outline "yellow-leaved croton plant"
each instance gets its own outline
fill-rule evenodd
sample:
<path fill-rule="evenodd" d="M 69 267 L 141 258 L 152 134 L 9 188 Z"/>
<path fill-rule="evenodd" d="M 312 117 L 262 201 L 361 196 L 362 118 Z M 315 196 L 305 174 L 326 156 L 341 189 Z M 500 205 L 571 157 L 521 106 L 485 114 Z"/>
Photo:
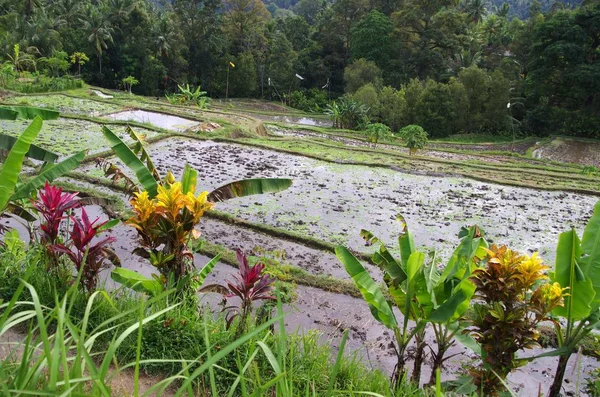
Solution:
<path fill-rule="evenodd" d="M 194 229 L 205 212 L 215 205 L 207 200 L 208 191 L 195 195 L 195 184 L 190 185 L 184 190 L 182 183 L 176 180 L 170 171 L 164 180 L 157 188 L 158 193 L 154 198 L 150 198 L 149 193 L 145 191 L 134 193 L 134 197 L 130 200 L 135 215 L 126 222 L 136 228 L 141 238 L 143 252 L 137 252 L 150 259 L 151 263 L 166 277 L 172 271 L 177 279 L 185 274 L 192 262 L 193 256 L 188 247 L 190 240 L 196 238 L 199 234 Z"/>

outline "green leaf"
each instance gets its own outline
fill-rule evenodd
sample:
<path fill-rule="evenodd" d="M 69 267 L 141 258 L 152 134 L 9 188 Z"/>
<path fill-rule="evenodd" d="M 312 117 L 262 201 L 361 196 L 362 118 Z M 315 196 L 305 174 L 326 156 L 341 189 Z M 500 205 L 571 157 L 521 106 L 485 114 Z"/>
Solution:
<path fill-rule="evenodd" d="M 401 223 L 400 237 L 398 238 L 401 255 L 401 266 L 405 269 L 410 256 L 415 251 L 414 244 L 414 240 L 412 234 L 409 229 L 405 219 L 402 215 L 397 215 L 396 220 Z"/>
<path fill-rule="evenodd" d="M 361 237 L 370 244 L 380 244 L 379 251 L 374 253 L 371 258 L 375 264 L 383 268 L 392 279 L 392 284 L 397 285 L 406 280 L 407 276 L 405 271 L 389 251 L 380 239 L 373 235 L 370 231 L 362 229 L 360 232 Z"/>
<path fill-rule="evenodd" d="M 344 246 L 338 246 L 335 250 L 337 256 L 344 266 L 349 275 L 350 275 L 367 303 L 374 317 L 385 326 L 392 329 L 398 327 L 398 323 L 390 305 L 385 298 L 382 292 L 362 265 Z"/>
<path fill-rule="evenodd" d="M 557 307 L 553 312 L 557 315 L 574 320 L 580 320 L 588 316 L 591 310 L 591 304 L 594 300 L 595 292 L 593 287 L 592 280 L 588 277 L 584 280 L 577 280 L 576 273 L 577 262 L 581 256 L 581 243 L 574 229 L 560 234 L 557 248 L 554 273 L 550 275 L 553 282 L 558 282 L 562 288 L 570 288 L 566 291 L 569 295 L 564 298 L 564 307 Z"/>
<path fill-rule="evenodd" d="M 58 160 L 59 156 L 56 154 L 31 143 L 29 150 L 26 155 L 26 157 L 40 161 L 52 163 Z M 11 136 L 11 135 L 0 134 L 0 150 L 10 151 L 19 138 Z"/>
<path fill-rule="evenodd" d="M 183 193 L 186 194 L 190 192 L 194 194 L 196 189 L 198 172 L 194 169 L 190 167 L 188 163 L 186 163 L 182 175 L 181 180 Z"/>
<path fill-rule="evenodd" d="M 29 149 L 30 145 L 34 141 L 42 127 L 43 122 L 41 118 L 36 117 L 33 121 L 20 136 L 10 152 L 3 166 L 0 170 L 0 212 L 6 207 L 14 191 L 24 158 Z"/>
<path fill-rule="evenodd" d="M 430 313 L 428 317 L 428 321 L 440 323 L 443 323 L 448 321 L 455 316 L 458 307 L 469 298 L 464 290 L 460 289 L 451 295 L 449 299 L 444 302 L 438 307 Z"/>
<path fill-rule="evenodd" d="M 6 106 L 2 105 L 0 109 L 4 109 L 4 111 L 15 112 L 18 118 L 27 119 L 33 119 L 39 117 L 45 120 L 56 120 L 59 116 L 59 112 L 54 110 L 44 108 L 40 108 L 27 106 Z"/>
<path fill-rule="evenodd" d="M 112 149 L 114 152 L 124 164 L 134 172 L 144 190 L 148 191 L 150 198 L 156 197 L 158 185 L 157 181 L 151 171 L 146 166 L 126 144 L 115 134 L 105 126 L 103 126 L 103 133 Z"/>
<path fill-rule="evenodd" d="M 32 192 L 35 191 L 44 185 L 46 181 L 51 182 L 64 175 L 68 172 L 78 167 L 85 157 L 86 151 L 82 151 L 47 169 L 23 185 L 17 188 L 11 198 L 11 201 L 22 199 L 29 197 Z"/>
<path fill-rule="evenodd" d="M 595 204 L 593 215 L 586 226 L 581 243 L 581 250 L 583 255 L 579 263 L 581 266 L 581 271 L 587 278 L 591 279 L 596 295 L 595 294 L 594 306 L 600 306 L 600 201 Z"/>
<path fill-rule="evenodd" d="M 8 108 L 2 107 L 0 107 L 0 119 L 5 120 L 16 120 L 18 116 L 18 112 L 12 110 Z"/>
<path fill-rule="evenodd" d="M 132 139 L 134 140 L 135 144 L 132 150 L 144 164 L 145 161 L 146 166 L 151 173 L 158 182 L 160 180 L 160 176 L 149 154 L 146 150 L 144 145 L 142 136 L 138 135 L 130 126 L 127 126 L 127 132 Z"/>
<path fill-rule="evenodd" d="M 156 296 L 163 292 L 163 286 L 159 281 L 148 278 L 139 273 L 132 270 L 120 267 L 111 271 L 111 278 L 118 283 L 123 285 L 135 291 L 146 293 L 152 296 Z"/>
<path fill-rule="evenodd" d="M 256 178 L 254 179 L 248 179 L 232 182 L 218 188 L 209 193 L 208 200 L 215 203 L 220 202 L 234 198 L 259 194 L 279 192 L 289 188 L 292 184 L 292 180 L 283 178 Z"/>
<path fill-rule="evenodd" d="M 110 229 L 118 225 L 121 221 L 118 219 L 113 219 L 108 221 L 97 229 L 98 232 L 102 232 Z"/>
<path fill-rule="evenodd" d="M 201 270 L 198 275 L 198 280 L 200 284 L 201 285 L 202 285 L 212 270 L 218 262 L 220 260 L 221 256 L 222 255 L 218 254 L 205 265 Z"/>

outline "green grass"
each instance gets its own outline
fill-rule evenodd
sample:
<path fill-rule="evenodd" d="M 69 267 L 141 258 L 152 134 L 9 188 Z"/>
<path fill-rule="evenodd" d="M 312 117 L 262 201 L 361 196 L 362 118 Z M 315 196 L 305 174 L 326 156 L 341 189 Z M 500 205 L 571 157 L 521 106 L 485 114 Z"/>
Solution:
<path fill-rule="evenodd" d="M 319 334 L 288 335 L 283 327 L 283 310 L 280 303 L 273 317 L 255 325 L 248 334 L 236 338 L 234 329 L 226 329 L 222 318 L 186 305 L 174 302 L 170 293 L 151 299 L 140 299 L 123 291 L 104 292 L 100 291 L 88 296 L 79 291 L 76 283 L 70 285 L 45 270 L 46 263 L 41 251 L 35 249 L 13 255 L 3 255 L 0 261 L 0 271 L 10 283 L 0 285 L 0 295 L 6 299 L 0 306 L 0 334 L 12 330 L 23 335 L 24 340 L 9 356 L 0 358 L 0 391 L 4 396 L 16 393 L 91 396 L 108 396 L 118 392 L 116 378 L 123 376 L 133 378 L 131 383 L 137 391 L 140 373 L 149 371 L 163 379 L 138 395 L 145 395 L 168 388 L 174 395 L 232 395 L 241 396 L 260 395 L 277 389 L 277 396 L 362 395 L 362 391 L 384 396 L 405 395 L 424 396 L 428 393 L 406 384 L 394 394 L 390 391 L 388 378 L 380 372 L 366 369 L 359 359 L 352 355 L 339 355 L 332 369 L 332 349 L 326 344 L 319 343 Z M 276 334 L 270 330 L 273 325 L 279 327 Z"/>

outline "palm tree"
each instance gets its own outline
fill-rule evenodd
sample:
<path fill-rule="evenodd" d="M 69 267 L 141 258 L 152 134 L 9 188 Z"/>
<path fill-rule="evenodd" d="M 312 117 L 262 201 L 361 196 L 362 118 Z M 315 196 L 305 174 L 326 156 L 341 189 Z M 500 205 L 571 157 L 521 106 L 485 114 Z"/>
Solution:
<path fill-rule="evenodd" d="M 505 2 L 499 7 L 495 7 L 495 12 L 498 17 L 504 18 L 508 18 L 509 10 L 510 12 L 510 7 L 508 3 L 506 2 Z"/>
<path fill-rule="evenodd" d="M 170 19 L 166 15 L 162 15 L 156 24 L 153 28 L 154 41 L 156 48 L 157 54 L 164 57 L 168 57 L 171 49 L 171 43 L 175 34 L 173 25 Z"/>
<path fill-rule="evenodd" d="M 483 18 L 487 12 L 485 0 L 468 0 L 464 3 L 463 8 L 464 10 L 472 21 L 472 22 L 476 24 L 480 22 Z"/>
<path fill-rule="evenodd" d="M 114 31 L 107 17 L 96 8 L 90 7 L 86 16 L 85 19 L 80 19 L 82 24 L 82 28 L 88 38 L 88 41 L 93 44 L 94 49 L 97 55 L 99 63 L 99 72 L 102 73 L 102 56 L 103 50 L 108 49 L 108 42 L 113 42 L 112 34 Z"/>
<path fill-rule="evenodd" d="M 80 19 L 82 15 L 81 10 L 82 12 L 81 0 L 55 0 L 51 6 L 52 14 L 57 16 L 64 21 L 67 27 L 71 27 L 76 21 Z"/>

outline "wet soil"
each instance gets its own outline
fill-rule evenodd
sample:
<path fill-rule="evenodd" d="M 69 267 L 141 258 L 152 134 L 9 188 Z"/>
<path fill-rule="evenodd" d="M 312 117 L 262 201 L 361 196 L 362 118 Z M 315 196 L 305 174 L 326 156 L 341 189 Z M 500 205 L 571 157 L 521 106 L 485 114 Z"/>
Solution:
<path fill-rule="evenodd" d="M 329 139 L 333 141 L 342 143 L 347 146 L 356 147 L 362 147 L 377 148 L 396 151 L 409 156 L 409 150 L 403 147 L 381 143 L 374 145 L 370 143 L 357 139 L 303 130 L 299 130 L 285 129 L 273 126 L 268 126 L 267 129 L 272 133 L 283 136 L 290 136 L 304 138 L 308 137 Z M 424 149 L 417 152 L 417 156 L 435 158 L 454 161 L 477 161 L 498 164 L 505 163 L 507 159 L 500 156 L 489 156 L 473 155 Z"/>
<path fill-rule="evenodd" d="M 522 154 L 526 154 L 529 148 L 530 148 L 536 143 L 532 141 L 528 141 L 526 142 L 504 143 L 476 144 L 459 144 L 435 142 L 429 142 L 428 146 L 433 148 L 461 150 L 476 151 L 504 151 Z"/>
<path fill-rule="evenodd" d="M 240 249 L 249 255 L 275 259 L 284 264 L 293 265 L 317 275 L 326 275 L 341 279 L 347 278 L 347 274 L 343 266 L 334 253 L 308 247 L 290 240 L 275 237 L 246 228 L 229 224 L 215 219 L 204 218 L 200 225 L 203 238 L 213 243 L 218 244 L 233 250 Z M 380 269 L 368 264 L 364 264 L 369 272 L 377 279 L 382 279 L 382 273 Z"/>
<path fill-rule="evenodd" d="M 150 150 L 159 170 L 171 169 L 179 176 L 186 161 L 199 171 L 199 186 L 204 190 L 211 190 L 227 182 L 244 178 L 261 177 L 290 177 L 294 182 L 291 188 L 281 193 L 242 198 L 218 204 L 217 209 L 228 212 L 256 223 L 265 223 L 275 227 L 296 231 L 334 243 L 349 244 L 352 249 L 365 250 L 363 242 L 359 235 L 360 228 L 368 228 L 392 245 L 398 232 L 398 226 L 394 219 L 397 213 L 403 214 L 415 235 L 416 244 L 435 248 L 447 257 L 449 249 L 455 246 L 460 226 L 476 224 L 483 228 L 491 241 L 509 245 L 523 251 L 539 251 L 548 263 L 552 263 L 558 234 L 572 226 L 580 230 L 591 214 L 596 197 L 570 193 L 542 191 L 477 182 L 462 178 L 447 178 L 408 174 L 391 170 L 361 166 L 332 164 L 288 154 L 238 145 L 195 141 L 172 138 L 151 145 Z"/>
<path fill-rule="evenodd" d="M 588 166 L 600 167 L 600 142 L 582 141 L 572 139 L 556 138 L 555 139 L 536 148 L 533 152 L 533 157 L 551 160 Z"/>

